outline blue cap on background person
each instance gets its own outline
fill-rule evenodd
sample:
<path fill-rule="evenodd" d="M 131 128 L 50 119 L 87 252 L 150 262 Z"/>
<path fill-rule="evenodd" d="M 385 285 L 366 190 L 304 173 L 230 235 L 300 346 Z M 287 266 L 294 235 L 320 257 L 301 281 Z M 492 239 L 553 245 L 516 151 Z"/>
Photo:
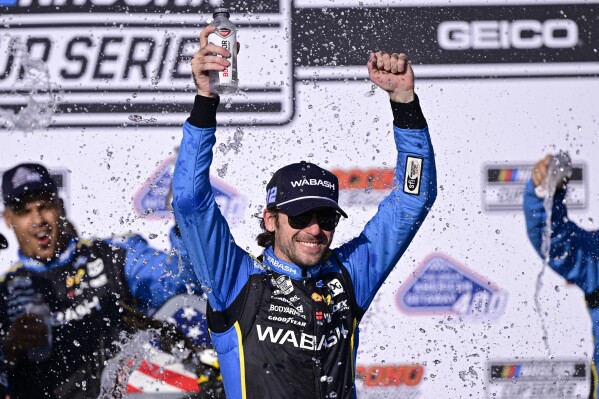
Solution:
<path fill-rule="evenodd" d="M 20 202 L 24 196 L 34 193 L 47 193 L 50 197 L 57 198 L 58 190 L 56 183 L 52 178 L 47 168 L 40 164 L 32 163 L 22 163 L 4 172 L 2 179 L 2 194 L 4 205 L 13 205 Z"/>
<path fill-rule="evenodd" d="M 288 165 L 276 171 L 266 187 L 267 195 L 266 204 L 269 209 L 275 208 L 290 216 L 295 216 L 316 208 L 334 208 L 343 216 L 347 218 L 347 214 L 338 206 L 339 189 L 338 178 L 332 173 L 312 163 L 302 162 Z"/>

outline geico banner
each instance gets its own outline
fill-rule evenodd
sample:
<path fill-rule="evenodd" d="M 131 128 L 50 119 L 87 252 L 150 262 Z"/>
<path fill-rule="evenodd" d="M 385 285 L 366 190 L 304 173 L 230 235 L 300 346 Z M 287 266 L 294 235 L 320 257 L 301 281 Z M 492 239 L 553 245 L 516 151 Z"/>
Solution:
<path fill-rule="evenodd" d="M 390 6 L 382 6 L 375 1 L 365 2 L 336 1 L 297 1 L 298 13 L 294 12 L 294 59 L 299 60 L 296 71 L 303 78 L 343 79 L 349 76 L 367 77 L 360 67 L 369 49 L 395 49 L 397 40 L 401 40 L 401 49 L 412 56 L 413 63 L 418 66 L 418 77 L 423 78 L 489 78 L 503 76 L 566 76 L 595 75 L 599 73 L 595 43 L 599 36 L 599 29 L 596 18 L 599 9 L 597 5 L 584 2 L 569 4 L 531 4 L 527 5 L 486 2 L 484 6 L 472 4 L 449 6 L 434 6 L 424 3 Z M 307 42 L 325 43 L 319 47 L 305 46 Z"/>
<path fill-rule="evenodd" d="M 252 4 L 221 0 L 0 0 L 0 53 L 7 55 L 0 60 L 0 108 L 17 111 L 27 104 L 27 92 L 33 90 L 24 77 L 30 60 L 41 60 L 48 69 L 49 83 L 43 90 L 57 94 L 55 101 L 48 104 L 56 109 L 52 127 L 138 125 L 158 127 L 178 124 L 190 108 L 194 89 L 190 76 L 189 59 L 196 49 L 199 29 L 206 24 L 215 8 L 221 6 L 231 8 L 233 20 L 239 28 L 239 40 L 242 44 L 239 73 L 241 88 L 239 95 L 230 97 L 220 108 L 223 124 L 275 125 L 288 123 L 294 115 L 294 84 L 297 79 L 324 80 L 368 77 L 362 66 L 371 49 L 397 49 L 396 41 L 401 37 L 401 50 L 411 55 L 419 78 L 477 78 L 537 76 L 593 76 L 599 73 L 595 44 L 599 33 L 598 25 L 592 17 L 598 13 L 597 4 L 533 5 L 438 6 L 424 5 L 419 7 L 367 5 L 362 2 L 299 1 L 294 3 L 282 0 Z"/>
<path fill-rule="evenodd" d="M 47 68 L 51 85 L 44 89 L 58 95 L 57 108 L 53 126 L 120 126 L 140 122 L 154 126 L 177 124 L 186 117 L 192 104 L 194 91 L 189 62 L 199 45 L 199 31 L 211 16 L 210 12 L 198 15 L 194 4 L 164 4 L 158 0 L 154 5 L 162 12 L 152 13 L 148 2 L 38 2 L 25 1 L 8 4 L 4 1 L 0 39 L 0 53 L 8 55 L 0 60 L 0 108 L 18 110 L 28 100 L 27 96 L 18 97 L 31 89 L 28 80 L 23 78 L 28 72 L 28 60 L 41 60 Z M 253 44 L 268 38 L 268 46 L 253 45 L 244 54 L 244 65 L 239 72 L 242 94 L 220 105 L 224 123 L 237 123 L 251 121 L 255 124 L 285 124 L 293 114 L 293 87 L 288 7 L 285 0 L 252 13 L 233 14 L 232 19 L 240 27 L 239 42 Z M 194 12 L 172 12 L 183 7 L 194 6 Z M 262 60 L 268 60 L 268 71 L 263 69 Z M 228 4 L 213 1 L 217 6 Z"/>

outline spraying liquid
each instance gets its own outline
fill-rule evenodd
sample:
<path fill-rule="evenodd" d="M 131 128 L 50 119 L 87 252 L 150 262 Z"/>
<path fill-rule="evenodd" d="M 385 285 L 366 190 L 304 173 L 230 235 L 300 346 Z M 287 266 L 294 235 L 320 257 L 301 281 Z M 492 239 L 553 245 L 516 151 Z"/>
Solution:
<path fill-rule="evenodd" d="M 548 331 L 539 298 L 540 291 L 542 287 L 542 280 L 546 267 L 549 263 L 550 259 L 550 253 L 552 229 L 551 225 L 553 204 L 556 190 L 562 184 L 572 176 L 572 170 L 571 159 L 566 152 L 561 151 L 554 156 L 549 164 L 546 178 L 544 183 L 540 186 L 540 190 L 535 190 L 538 196 L 544 196 L 544 207 L 546 214 L 545 228 L 543 233 L 541 249 L 544 261 L 540 272 L 537 277 L 534 299 L 536 308 L 541 321 L 543 336 L 543 340 L 548 358 L 551 357 L 551 350 L 548 340 Z"/>
<path fill-rule="evenodd" d="M 216 93 L 223 94 L 236 92 L 238 88 L 237 59 L 236 49 L 237 45 L 236 37 L 237 29 L 235 25 L 229 19 L 230 15 L 227 9 L 223 8 L 218 8 L 213 15 L 213 21 L 209 24 L 218 27 L 215 31 L 208 36 L 208 40 L 209 44 L 220 46 L 226 49 L 231 53 L 231 57 L 229 58 L 230 64 L 224 71 L 210 71 L 210 89 L 212 93 Z"/>
<path fill-rule="evenodd" d="M 131 338 L 127 339 L 124 331 L 121 336 L 123 342 L 120 346 L 120 350 L 116 356 L 108 360 L 105 368 L 102 374 L 101 389 L 98 399 L 120 399 L 126 396 L 127 386 L 130 376 L 141 364 L 145 360 L 151 356 L 151 352 L 144 345 L 156 338 L 159 333 L 155 330 L 150 329 L 136 332 Z"/>
<path fill-rule="evenodd" d="M 29 55 L 25 43 L 15 43 L 13 50 L 16 59 L 20 60 L 20 65 L 23 69 L 23 78 L 20 80 L 19 87 L 13 87 L 11 96 L 24 98 L 26 105 L 20 107 L 18 111 L 9 110 L 0 108 L 0 126 L 13 130 L 27 132 L 31 132 L 36 129 L 42 129 L 47 127 L 51 124 L 58 102 L 58 96 L 51 82 L 49 71 L 47 65 L 40 60 L 32 59 Z"/>

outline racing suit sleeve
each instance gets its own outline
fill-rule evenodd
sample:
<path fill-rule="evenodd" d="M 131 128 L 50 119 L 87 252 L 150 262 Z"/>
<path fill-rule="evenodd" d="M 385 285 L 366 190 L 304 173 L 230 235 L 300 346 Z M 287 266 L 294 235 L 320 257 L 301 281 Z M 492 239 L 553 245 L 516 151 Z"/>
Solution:
<path fill-rule="evenodd" d="M 191 269 L 189 260 L 182 239 L 175 234 L 175 228 L 172 228 L 169 235 L 173 251 L 169 253 L 156 249 L 148 244 L 144 238 L 138 235 L 132 235 L 121 238 L 114 238 L 107 241 L 112 245 L 125 249 L 126 253 L 125 264 L 125 277 L 132 295 L 138 300 L 137 308 L 146 315 L 163 305 L 166 301 L 175 295 L 188 292 L 188 288 L 192 291 L 201 292 L 196 278 Z"/>
<path fill-rule="evenodd" d="M 216 111 L 219 100 L 197 95 L 191 115 L 183 126 L 183 136 L 173 178 L 173 207 L 179 228 L 189 254 L 193 268 L 208 296 L 210 304 L 217 312 L 227 308 L 237 296 L 249 277 L 250 268 L 253 263 L 247 253 L 235 244 L 228 225 L 217 206 L 210 182 L 209 172 L 213 156 L 212 149 L 215 143 L 216 119 Z"/>
<path fill-rule="evenodd" d="M 379 204 L 377 213 L 367 224 L 361 234 L 336 250 L 339 258 L 348 271 L 354 287 L 357 305 L 366 310 L 380 287 L 409 245 L 428 213 L 436 197 L 436 170 L 433 149 L 426 121 L 421 111 L 418 96 L 411 104 L 391 103 L 394 115 L 394 137 L 398 153 L 392 192 Z M 422 160 L 419 179 L 420 186 L 417 193 L 406 188 L 406 174 L 411 174 L 410 166 L 414 160 Z"/>
<path fill-rule="evenodd" d="M 581 228 L 569 220 L 565 203 L 565 190 L 559 190 L 555 195 L 552 209 L 551 226 L 552 233 L 550 243 L 549 263 L 550 267 L 567 280 L 579 286 L 587 295 L 598 288 L 599 260 L 599 231 L 588 231 Z M 526 186 L 524 197 L 524 210 L 528 236 L 533 246 L 539 255 L 544 258 L 541 248 L 546 221 L 546 213 L 543 199 L 536 197 L 532 180 Z"/>

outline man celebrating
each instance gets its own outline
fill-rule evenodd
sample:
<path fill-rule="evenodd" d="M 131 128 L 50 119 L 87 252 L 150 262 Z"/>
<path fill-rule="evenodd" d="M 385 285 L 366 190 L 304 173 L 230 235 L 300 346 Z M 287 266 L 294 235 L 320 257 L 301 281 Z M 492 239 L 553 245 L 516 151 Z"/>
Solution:
<path fill-rule="evenodd" d="M 209 303 L 208 318 L 214 345 L 219 357 L 227 398 L 231 399 L 278 398 L 353 398 L 355 394 L 354 376 L 358 336 L 357 325 L 376 293 L 415 235 L 436 197 L 436 176 L 433 151 L 425 119 L 414 91 L 414 74 L 405 54 L 372 54 L 367 64 L 370 79 L 389 94 L 394 117 L 394 134 L 398 153 L 394 188 L 360 235 L 337 249 L 330 250 L 335 230 L 341 216 L 348 217 L 338 204 L 339 185 L 336 176 L 312 163 L 301 162 L 288 165 L 275 172 L 266 188 L 266 207 L 258 242 L 267 248 L 257 260 L 235 244 L 227 224 L 217 206 L 209 181 L 209 174 L 215 137 L 218 94 L 210 92 L 209 71 L 223 70 L 229 63 L 230 53 L 221 47 L 208 44 L 207 36 L 215 29 L 207 26 L 200 34 L 200 50 L 193 56 L 192 67 L 197 93 L 193 110 L 183 129 L 184 133 L 173 181 L 175 215 L 196 273 L 208 290 Z"/>
<path fill-rule="evenodd" d="M 567 188 L 564 181 L 559 181 L 553 200 L 551 215 L 551 233 L 549 250 L 548 265 L 556 272 L 569 282 L 575 284 L 583 290 L 592 323 L 592 332 L 594 339 L 594 346 L 591 381 L 591 390 L 589 398 L 596 399 L 598 394 L 598 377 L 596 367 L 599 361 L 599 230 L 589 231 L 582 228 L 570 220 L 565 202 Z M 547 195 L 544 191 L 534 189 L 542 188 L 551 171 L 549 166 L 553 159 L 553 155 L 548 155 L 534 165 L 532 176 L 526 187 L 523 203 L 528 237 L 538 254 L 544 259 L 547 255 L 543 250 L 543 236 L 546 228 L 547 218 L 547 213 L 544 206 L 544 198 L 538 196 L 537 193 Z"/>
<path fill-rule="evenodd" d="M 26 163 L 15 166 L 3 174 L 2 183 L 5 222 L 15 233 L 19 246 L 19 262 L 0 280 L 0 319 L 8 379 L 12 398 L 97 398 L 100 391 L 100 376 L 106 360 L 114 349 L 113 341 L 119 341 L 119 332 L 131 329 L 123 320 L 126 307 L 133 306 L 145 314 L 160 307 L 168 298 L 187 291 L 186 285 L 198 280 L 185 268 L 179 269 L 179 258 L 154 249 L 142 238 L 136 235 L 108 240 L 86 241 L 78 238 L 73 227 L 68 221 L 55 183 L 46 168 L 40 164 Z M 171 232 L 171 242 L 182 246 L 181 239 Z"/>

